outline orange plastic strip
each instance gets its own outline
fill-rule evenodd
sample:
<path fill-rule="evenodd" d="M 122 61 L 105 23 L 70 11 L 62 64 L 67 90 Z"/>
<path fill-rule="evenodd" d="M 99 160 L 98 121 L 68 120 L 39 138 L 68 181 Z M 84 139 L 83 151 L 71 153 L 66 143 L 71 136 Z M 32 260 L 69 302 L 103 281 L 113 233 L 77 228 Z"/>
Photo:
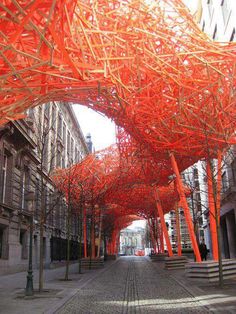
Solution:
<path fill-rule="evenodd" d="M 174 172 L 176 176 L 177 189 L 181 200 L 181 204 L 182 204 L 187 225 L 192 244 L 194 252 L 196 259 L 197 262 L 201 262 L 201 258 L 199 250 L 194 231 L 193 224 L 186 198 L 184 191 L 183 183 L 182 182 L 177 164 L 174 156 L 172 152 L 170 155 L 172 167 Z"/>
<path fill-rule="evenodd" d="M 86 221 L 87 221 L 86 217 L 87 219 L 86 214 L 86 208 L 84 208 L 83 223 L 83 230 L 84 246 L 84 257 L 87 258 L 87 226 Z"/>
<path fill-rule="evenodd" d="M 177 240 L 178 256 L 182 256 L 181 238 L 180 228 L 179 213 L 178 206 L 177 204 L 175 209 L 176 221 L 176 228 Z"/>
<path fill-rule="evenodd" d="M 208 197 L 209 215 L 210 227 L 212 246 L 212 255 L 214 260 L 217 261 L 219 256 L 218 255 L 218 244 L 217 239 L 216 220 L 216 213 L 215 208 L 214 195 L 212 177 L 212 172 L 210 162 L 209 160 L 207 163 L 207 172 L 208 192 Z"/>
<path fill-rule="evenodd" d="M 162 208 L 161 203 L 159 197 L 157 188 L 154 188 L 154 192 L 158 214 L 159 215 L 165 240 L 167 247 L 168 253 L 170 257 L 173 256 L 172 246 L 171 245 L 169 237 L 168 232 L 166 225 Z"/>

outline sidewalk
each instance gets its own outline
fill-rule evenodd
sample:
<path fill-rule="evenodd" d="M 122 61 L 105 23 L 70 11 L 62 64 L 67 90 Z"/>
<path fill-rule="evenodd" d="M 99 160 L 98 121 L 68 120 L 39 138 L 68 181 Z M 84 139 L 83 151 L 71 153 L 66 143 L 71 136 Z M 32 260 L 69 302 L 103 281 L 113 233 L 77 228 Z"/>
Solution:
<path fill-rule="evenodd" d="M 62 306 L 82 287 L 116 262 L 117 261 L 106 261 L 104 268 L 92 270 L 82 270 L 82 274 L 78 274 L 78 264 L 76 263 L 70 265 L 70 281 L 64 281 L 65 267 L 62 267 L 54 269 L 45 269 L 44 274 L 45 281 L 44 288 L 44 292 L 40 294 L 36 292 L 34 297 L 24 298 L 24 289 L 26 285 L 26 280 L 27 272 L 23 272 L 7 275 L 0 275 L 0 313 L 5 314 L 52 314 Z M 34 270 L 34 289 L 38 290 L 38 270 Z"/>
<path fill-rule="evenodd" d="M 221 314 L 232 313 L 232 314 L 236 313 L 236 278 L 229 280 L 225 280 L 223 289 L 219 289 L 218 283 L 204 283 L 193 281 L 186 277 L 184 269 L 178 270 L 165 270 L 168 274 L 190 293 L 193 296 L 197 299 L 213 313 Z M 154 267 L 161 267 L 164 271 L 164 262 L 150 262 L 156 266 Z"/>
<path fill-rule="evenodd" d="M 140 308 L 145 308 L 144 314 L 148 309 L 145 304 L 150 303 L 149 308 L 156 306 L 150 302 L 159 303 L 159 308 L 166 307 L 166 312 L 168 313 L 167 307 L 171 312 L 171 308 L 181 300 L 185 300 L 186 304 L 192 304 L 191 312 L 199 302 L 204 309 L 208 312 L 206 308 L 212 313 L 222 314 L 229 313 L 236 313 L 236 280 L 226 281 L 223 289 L 219 289 L 217 284 L 203 284 L 190 281 L 184 274 L 184 270 L 164 270 L 164 262 L 152 262 L 147 258 L 133 258 L 135 263 L 129 267 L 129 275 L 127 275 L 127 261 L 121 258 L 116 261 L 106 261 L 104 268 L 93 270 L 82 270 L 84 274 L 78 274 L 78 263 L 70 265 L 70 281 L 66 282 L 62 280 L 65 272 L 65 267 L 44 270 L 45 282 L 44 288 L 46 291 L 41 294 L 36 293 L 33 298 L 24 298 L 24 290 L 26 283 L 26 272 L 0 276 L 0 313 L 5 314 L 51 314 L 61 312 L 60 309 L 65 308 L 69 308 L 77 298 L 79 303 L 75 307 L 77 312 L 72 313 L 78 313 L 79 307 L 83 305 L 83 299 L 88 293 L 88 309 L 90 304 L 96 300 L 96 296 L 101 302 L 101 286 L 104 299 L 104 305 L 116 303 L 123 303 L 124 289 L 131 292 L 135 277 L 138 283 L 136 289 L 140 294 Z M 34 287 L 37 291 L 38 283 L 38 271 L 34 270 Z M 126 289 L 124 284 L 120 281 L 123 276 L 127 276 L 130 289 Z M 177 290 L 181 290 L 181 298 L 177 294 Z M 64 308 L 63 305 L 69 300 L 71 301 Z M 118 272 L 118 265 L 120 265 L 120 272 Z M 136 268 L 136 275 L 132 274 Z M 91 298 L 92 292 L 95 295 Z M 146 280 L 150 281 L 148 285 Z M 113 265 L 118 261 L 117 265 Z"/>

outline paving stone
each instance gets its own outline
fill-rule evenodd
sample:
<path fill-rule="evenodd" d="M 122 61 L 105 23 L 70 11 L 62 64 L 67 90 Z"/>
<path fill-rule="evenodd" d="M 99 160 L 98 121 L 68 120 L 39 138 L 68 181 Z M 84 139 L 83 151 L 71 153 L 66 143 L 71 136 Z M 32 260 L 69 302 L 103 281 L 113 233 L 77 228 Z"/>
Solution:
<path fill-rule="evenodd" d="M 208 309 L 200 303 L 198 299 L 194 297 L 180 284 L 169 275 L 168 272 L 160 268 L 155 267 L 145 257 L 121 257 L 115 264 L 86 285 L 57 313 L 62 314 L 112 314 L 133 314 L 166 313 L 209 313 Z"/>

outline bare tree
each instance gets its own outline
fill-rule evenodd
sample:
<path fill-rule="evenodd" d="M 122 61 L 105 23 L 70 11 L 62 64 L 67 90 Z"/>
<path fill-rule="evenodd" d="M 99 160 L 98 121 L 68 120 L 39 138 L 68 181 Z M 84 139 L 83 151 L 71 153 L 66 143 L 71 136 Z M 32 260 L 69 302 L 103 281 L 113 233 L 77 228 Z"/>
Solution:
<path fill-rule="evenodd" d="M 57 139 L 56 136 L 56 123 L 57 119 L 55 115 L 55 107 L 48 104 L 39 107 L 37 111 L 34 111 L 34 132 L 37 145 L 37 155 L 39 160 L 38 169 L 38 180 L 36 188 L 37 191 L 36 198 L 39 222 L 39 262 L 39 291 L 43 291 L 44 254 L 44 230 L 49 218 L 52 218 L 50 223 L 53 223 L 53 216 L 56 208 L 60 201 L 62 195 L 55 188 L 53 183 L 50 178 L 51 173 L 55 169 L 58 156 L 56 156 Z"/>

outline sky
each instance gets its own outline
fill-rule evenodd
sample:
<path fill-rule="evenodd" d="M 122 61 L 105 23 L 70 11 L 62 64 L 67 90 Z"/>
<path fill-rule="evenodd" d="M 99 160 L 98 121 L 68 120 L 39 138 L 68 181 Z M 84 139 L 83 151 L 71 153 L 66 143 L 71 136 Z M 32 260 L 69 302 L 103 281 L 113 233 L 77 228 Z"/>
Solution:
<path fill-rule="evenodd" d="M 89 132 L 91 135 L 91 139 L 93 143 L 94 147 L 96 151 L 102 149 L 103 149 L 116 142 L 115 131 L 115 124 L 111 120 L 104 116 L 84 106 L 78 105 L 74 105 L 73 107 L 77 118 L 81 128 L 85 137 Z"/>
<path fill-rule="evenodd" d="M 186 4 L 184 5 L 187 5 L 192 13 L 194 13 L 196 10 L 198 5 L 198 1 L 196 0 L 184 0 L 182 1 Z"/>
<path fill-rule="evenodd" d="M 134 220 L 132 224 L 128 226 L 128 228 L 133 229 L 136 227 L 143 227 L 144 229 L 146 222 L 145 220 L 136 220 L 135 222 Z"/>

